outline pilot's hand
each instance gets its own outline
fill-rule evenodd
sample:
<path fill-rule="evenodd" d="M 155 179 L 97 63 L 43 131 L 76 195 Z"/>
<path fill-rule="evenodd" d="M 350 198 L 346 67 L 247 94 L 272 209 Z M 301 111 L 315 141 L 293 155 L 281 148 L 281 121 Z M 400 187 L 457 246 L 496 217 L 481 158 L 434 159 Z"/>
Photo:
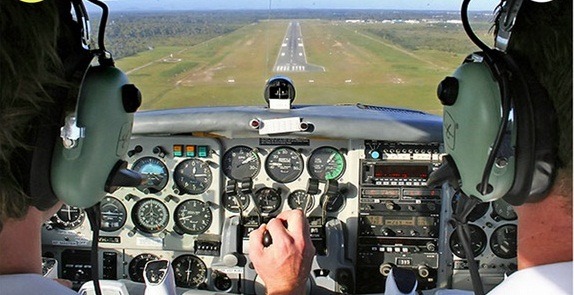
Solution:
<path fill-rule="evenodd" d="M 310 272 L 312 260 L 315 253 L 315 249 L 311 242 L 309 230 L 309 224 L 302 210 L 291 210 L 283 212 L 251 233 L 249 237 L 249 256 L 254 266 L 256 271 L 265 283 L 268 295 L 299 294 L 305 294 L 306 282 Z M 272 238 L 272 244 L 267 247 L 263 246 L 263 239 L 265 231 L 268 231 Z"/>

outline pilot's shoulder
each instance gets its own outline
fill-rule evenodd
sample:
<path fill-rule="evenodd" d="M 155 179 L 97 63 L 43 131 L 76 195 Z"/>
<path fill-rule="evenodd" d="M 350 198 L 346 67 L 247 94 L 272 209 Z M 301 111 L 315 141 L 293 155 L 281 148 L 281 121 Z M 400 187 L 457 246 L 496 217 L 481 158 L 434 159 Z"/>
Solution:
<path fill-rule="evenodd" d="M 573 282 L 573 262 L 566 262 L 550 264 L 532 267 L 520 270 L 511 275 L 489 293 L 487 295 L 516 294 L 572 294 Z"/>
<path fill-rule="evenodd" d="M 53 280 L 37 274 L 11 274 L 9 275 L 0 275 L 0 295 L 18 295 L 22 294 L 31 295 L 39 294 L 52 295 L 77 295 L 78 293 L 68 288 Z"/>

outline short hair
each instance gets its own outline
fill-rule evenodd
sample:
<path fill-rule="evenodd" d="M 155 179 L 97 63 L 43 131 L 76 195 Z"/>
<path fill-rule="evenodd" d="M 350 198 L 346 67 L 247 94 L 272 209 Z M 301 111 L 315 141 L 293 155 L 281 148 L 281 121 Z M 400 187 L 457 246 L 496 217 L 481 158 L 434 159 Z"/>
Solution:
<path fill-rule="evenodd" d="M 524 0 L 518 14 L 508 47 L 508 53 L 523 61 L 528 61 L 537 79 L 546 90 L 556 111 L 558 126 L 558 140 L 557 144 L 558 152 L 557 166 L 559 170 L 555 186 L 556 192 L 565 196 L 572 198 L 572 144 L 573 140 L 572 119 L 573 84 L 572 67 L 573 62 L 572 41 L 572 8 L 573 4 L 571 0 L 556 0 L 546 3 L 539 3 L 528 0 Z"/>
<path fill-rule="evenodd" d="M 22 218 L 26 213 L 30 205 L 30 197 L 24 193 L 21 185 L 12 172 L 16 165 L 20 164 L 13 161 L 15 150 L 30 150 L 31 147 L 26 139 L 31 130 L 31 120 L 39 116 L 46 115 L 41 111 L 55 102 L 50 93 L 50 88 L 65 86 L 63 65 L 57 51 L 60 27 L 59 10 L 56 1 L 65 2 L 60 0 L 47 0 L 37 3 L 29 3 L 13 0 L 1 0 L 0 5 L 0 143 L 0 232 L 5 220 L 9 218 Z"/>

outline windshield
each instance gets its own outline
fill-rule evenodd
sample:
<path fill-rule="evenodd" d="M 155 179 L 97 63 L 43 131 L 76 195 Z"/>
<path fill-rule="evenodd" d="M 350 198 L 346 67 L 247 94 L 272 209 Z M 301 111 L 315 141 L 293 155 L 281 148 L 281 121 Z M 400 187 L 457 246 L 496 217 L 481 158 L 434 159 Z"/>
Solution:
<path fill-rule="evenodd" d="M 106 31 L 107 48 L 115 57 L 117 66 L 127 73 L 130 80 L 140 88 L 143 94 L 142 110 L 164 109 L 186 107 L 233 105 L 264 105 L 263 92 L 266 80 L 278 75 L 290 78 L 296 89 L 295 104 L 365 104 L 404 107 L 439 114 L 442 108 L 436 97 L 436 85 L 458 65 L 470 52 L 478 50 L 467 38 L 460 22 L 459 1 L 401 1 L 246 1 L 148 1 L 121 0 L 107 2 L 111 12 Z M 474 31 L 488 44 L 493 43 L 489 31 L 496 3 L 489 1 L 471 6 L 470 16 Z"/>

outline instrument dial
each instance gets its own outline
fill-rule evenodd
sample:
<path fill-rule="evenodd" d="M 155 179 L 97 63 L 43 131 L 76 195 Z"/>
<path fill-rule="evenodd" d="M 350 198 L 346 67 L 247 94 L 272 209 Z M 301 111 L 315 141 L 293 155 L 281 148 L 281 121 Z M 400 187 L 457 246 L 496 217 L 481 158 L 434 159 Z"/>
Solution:
<path fill-rule="evenodd" d="M 194 255 L 186 254 L 178 257 L 173 261 L 172 266 L 174 270 L 175 282 L 178 287 L 187 288 L 194 288 L 205 282 L 207 278 L 207 268 L 204 262 L 198 257 Z"/>
<path fill-rule="evenodd" d="M 498 256 L 502 258 L 509 259 L 513 258 L 517 256 L 517 229 L 516 225 L 512 225 L 504 225 L 495 230 L 492 235 L 490 241 L 490 246 L 493 253 Z"/>
<path fill-rule="evenodd" d="M 274 180 L 281 183 L 287 183 L 295 181 L 302 173 L 304 164 L 302 156 L 295 150 L 289 147 L 280 147 L 272 151 L 268 156 L 267 155 L 265 166 L 267 174 Z"/>
<path fill-rule="evenodd" d="M 303 190 L 296 190 L 291 193 L 288 197 L 288 204 L 291 209 L 300 209 L 306 212 L 307 211 L 311 210 L 314 204 L 314 198 L 305 191 Z"/>
<path fill-rule="evenodd" d="M 185 201 L 177 206 L 174 217 L 176 225 L 185 233 L 193 235 L 197 235 L 205 232 L 210 226 L 212 222 L 212 212 L 208 205 L 202 201 L 190 199 Z"/>
<path fill-rule="evenodd" d="M 236 146 L 227 151 L 224 155 L 222 161 L 222 168 L 225 175 L 231 179 L 242 180 L 255 177 L 259 172 L 261 163 L 258 155 L 254 150 L 246 146 Z"/>
<path fill-rule="evenodd" d="M 498 217 L 505 220 L 516 220 L 517 218 L 516 212 L 514 210 L 512 206 L 503 200 L 501 199 L 500 199 L 493 202 L 493 208 L 495 215 L 496 213 L 495 217 Z"/>
<path fill-rule="evenodd" d="M 128 269 L 128 273 L 131 280 L 135 282 L 139 282 L 144 283 L 144 269 L 147 262 L 152 261 L 159 260 L 158 256 L 152 254 L 144 253 L 145 254 L 140 254 L 135 257 L 130 261 Z"/>
<path fill-rule="evenodd" d="M 258 190 L 255 195 L 255 199 L 257 203 L 259 210 L 263 213 L 271 213 L 275 211 L 280 208 L 281 204 L 281 197 L 278 191 L 272 188 L 265 187 Z"/>
<path fill-rule="evenodd" d="M 338 212 L 342 209 L 346 202 L 346 199 L 344 195 L 340 193 L 335 193 L 337 194 L 328 197 L 328 200 L 326 194 L 322 195 L 320 199 L 320 203 L 321 207 L 326 209 L 325 210 L 328 212 Z M 325 199 L 327 199 L 327 201 L 325 204 Z"/>
<path fill-rule="evenodd" d="M 110 232 L 116 231 L 122 228 L 126 222 L 127 216 L 127 212 L 125 207 L 122 202 L 115 198 L 110 196 L 106 196 L 102 201 L 100 205 L 101 217 L 101 225 L 100 229 L 103 231 Z"/>
<path fill-rule="evenodd" d="M 152 198 L 147 198 L 139 201 L 135 204 L 132 210 L 132 219 L 136 227 L 140 230 L 145 233 L 156 233 L 162 231 L 167 225 L 169 221 L 169 213 L 167 207 L 159 200 Z"/>
<path fill-rule="evenodd" d="M 241 207 L 244 210 L 249 206 L 250 202 L 250 196 L 246 194 L 242 194 L 240 192 L 237 196 L 232 196 L 227 194 L 223 194 L 222 201 L 224 208 L 231 212 L 235 213 L 239 213 L 241 211 Z"/>
<path fill-rule="evenodd" d="M 183 192 L 196 195 L 205 192 L 210 186 L 212 182 L 212 175 L 210 167 L 204 161 L 197 159 L 190 159 L 182 162 L 177 165 L 174 171 L 174 180 L 176 184 Z"/>
<path fill-rule="evenodd" d="M 482 253 L 486 247 L 487 241 L 487 237 L 484 231 L 479 227 L 470 223 L 469 227 L 471 247 L 475 257 L 476 257 Z M 451 234 L 450 241 L 450 246 L 452 253 L 461 258 L 465 259 L 466 255 L 464 249 L 456 231 Z"/>
<path fill-rule="evenodd" d="M 166 185 L 169 179 L 167 167 L 165 165 L 162 161 L 154 157 L 144 157 L 137 160 L 133 165 L 132 170 L 138 172 L 142 175 L 143 179 L 142 184 L 136 188 L 140 189 L 139 190 L 145 193 L 156 193 L 162 190 Z"/>
<path fill-rule="evenodd" d="M 78 207 L 71 206 L 64 204 L 51 219 L 54 223 L 57 228 L 66 230 L 73 229 L 77 228 L 84 222 L 85 216 L 84 210 Z"/>
<path fill-rule="evenodd" d="M 311 155 L 308 160 L 308 171 L 312 178 L 316 178 L 320 180 L 336 180 L 340 178 L 344 172 L 346 167 L 346 162 L 344 156 L 337 149 L 330 147 L 322 147 L 315 150 Z"/>

